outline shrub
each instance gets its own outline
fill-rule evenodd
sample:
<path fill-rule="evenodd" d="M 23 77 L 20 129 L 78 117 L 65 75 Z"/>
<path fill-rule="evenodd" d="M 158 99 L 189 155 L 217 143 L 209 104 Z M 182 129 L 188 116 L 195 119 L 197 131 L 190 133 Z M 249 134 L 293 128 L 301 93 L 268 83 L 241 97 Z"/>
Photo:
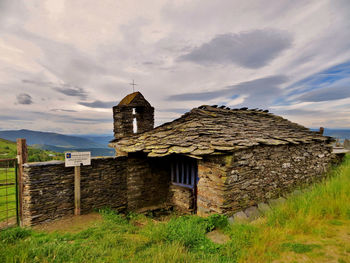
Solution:
<path fill-rule="evenodd" d="M 99 212 L 106 221 L 112 222 L 120 224 L 124 224 L 128 223 L 128 220 L 123 216 L 110 208 L 102 208 L 104 209 L 100 209 Z"/>
<path fill-rule="evenodd" d="M 25 228 L 15 227 L 13 228 L 11 228 L 0 231 L 0 242 L 7 243 L 14 243 L 18 240 L 23 239 L 31 235 L 31 230 Z"/>
<path fill-rule="evenodd" d="M 208 225 L 205 219 L 195 216 L 182 216 L 180 217 L 171 219 L 166 226 L 165 231 L 165 239 L 171 242 L 177 241 L 181 243 L 187 247 L 194 247 L 198 245 L 205 240 L 205 234 L 208 230 Z"/>
<path fill-rule="evenodd" d="M 211 231 L 215 228 L 223 228 L 227 226 L 228 222 L 226 216 L 218 215 L 212 215 L 206 218 L 204 218 L 192 215 L 185 215 L 187 216 L 174 217 L 167 223 L 151 224 L 141 231 L 141 233 L 149 238 L 151 242 L 163 242 L 178 243 L 190 249 L 195 250 L 216 251 L 219 246 L 213 243 L 207 238 L 205 234 Z"/>
<path fill-rule="evenodd" d="M 216 228 L 222 229 L 226 228 L 228 225 L 228 220 L 227 216 L 224 215 L 214 214 L 206 218 L 207 224 L 207 232 L 214 230 L 212 229 L 218 229 Z"/>

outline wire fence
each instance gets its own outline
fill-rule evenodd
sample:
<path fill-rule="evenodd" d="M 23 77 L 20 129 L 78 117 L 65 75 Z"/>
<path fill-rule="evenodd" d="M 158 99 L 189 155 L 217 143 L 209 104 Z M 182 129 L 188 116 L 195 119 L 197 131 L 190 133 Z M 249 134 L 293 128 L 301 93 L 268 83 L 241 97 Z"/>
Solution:
<path fill-rule="evenodd" d="M 0 159 L 0 229 L 12 226 L 18 224 L 18 200 L 17 195 L 18 197 L 17 178 L 17 159 Z"/>

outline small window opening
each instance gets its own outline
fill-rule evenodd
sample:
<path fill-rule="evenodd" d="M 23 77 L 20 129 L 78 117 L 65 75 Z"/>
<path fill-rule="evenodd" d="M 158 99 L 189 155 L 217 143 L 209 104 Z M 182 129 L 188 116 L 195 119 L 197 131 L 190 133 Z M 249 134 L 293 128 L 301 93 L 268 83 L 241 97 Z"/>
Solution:
<path fill-rule="evenodd" d="M 137 133 L 137 119 L 135 118 L 133 118 L 133 133 Z"/>
<path fill-rule="evenodd" d="M 176 160 L 171 163 L 171 180 L 172 184 L 176 185 L 185 186 L 183 187 L 193 188 L 195 184 L 197 177 L 197 164 L 195 160 Z"/>
<path fill-rule="evenodd" d="M 135 115 L 136 113 L 136 108 L 133 108 L 132 110 L 132 114 Z"/>

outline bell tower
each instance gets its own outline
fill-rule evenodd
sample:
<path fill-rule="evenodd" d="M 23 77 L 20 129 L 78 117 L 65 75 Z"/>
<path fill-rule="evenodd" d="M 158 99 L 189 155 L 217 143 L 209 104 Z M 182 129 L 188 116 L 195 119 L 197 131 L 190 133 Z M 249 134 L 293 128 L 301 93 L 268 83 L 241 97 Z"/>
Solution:
<path fill-rule="evenodd" d="M 150 104 L 144 97 L 140 92 L 133 92 L 122 99 L 118 105 L 113 107 L 114 131 L 114 137 L 118 140 L 124 137 L 130 136 L 134 134 L 142 133 L 154 129 L 154 108 Z"/>

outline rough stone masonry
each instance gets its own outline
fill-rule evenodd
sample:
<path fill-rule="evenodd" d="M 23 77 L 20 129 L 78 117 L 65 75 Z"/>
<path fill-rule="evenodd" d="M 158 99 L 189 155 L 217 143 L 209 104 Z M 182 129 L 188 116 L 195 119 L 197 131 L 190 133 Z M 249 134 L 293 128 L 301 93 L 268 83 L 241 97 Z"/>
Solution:
<path fill-rule="evenodd" d="M 221 213 L 231 215 L 236 212 L 251 206 L 256 206 L 260 203 L 276 198 L 290 192 L 299 187 L 301 187 L 324 178 L 326 172 L 331 164 L 332 158 L 331 151 L 331 147 L 325 144 L 314 143 L 305 145 L 261 146 L 254 147 L 250 149 L 242 150 L 226 156 L 213 156 L 199 162 L 198 203 L 198 214 L 217 213 Z"/>
<path fill-rule="evenodd" d="M 30 163 L 24 164 L 23 185 L 23 220 L 22 224 L 25 226 L 35 225 L 47 221 L 74 214 L 74 167 L 65 167 L 64 162 L 58 161 L 50 161 L 52 162 Z M 110 207 L 124 212 L 127 208 L 127 193 L 126 170 L 127 165 L 126 158 L 119 158 L 109 157 L 107 158 L 93 158 L 91 161 L 91 166 L 82 166 L 81 171 L 81 212 L 86 213 L 104 207 Z"/>

